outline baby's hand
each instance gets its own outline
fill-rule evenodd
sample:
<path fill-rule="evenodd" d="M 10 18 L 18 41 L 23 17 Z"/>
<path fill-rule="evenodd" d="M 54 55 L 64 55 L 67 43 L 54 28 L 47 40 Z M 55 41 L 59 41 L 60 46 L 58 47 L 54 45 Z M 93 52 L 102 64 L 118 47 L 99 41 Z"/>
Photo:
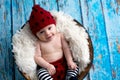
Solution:
<path fill-rule="evenodd" d="M 77 66 L 75 62 L 71 61 L 69 62 L 68 63 L 68 68 L 74 70 L 76 70 Z"/>
<path fill-rule="evenodd" d="M 51 64 L 50 64 L 47 69 L 49 74 L 52 75 L 53 75 L 57 72 L 56 71 L 55 67 Z"/>

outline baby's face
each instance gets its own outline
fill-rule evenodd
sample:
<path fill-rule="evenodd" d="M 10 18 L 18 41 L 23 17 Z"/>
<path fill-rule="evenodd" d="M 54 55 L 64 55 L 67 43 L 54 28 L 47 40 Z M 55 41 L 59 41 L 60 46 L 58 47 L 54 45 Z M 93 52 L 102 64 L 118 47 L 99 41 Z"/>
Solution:
<path fill-rule="evenodd" d="M 36 36 L 42 41 L 46 42 L 47 41 L 51 41 L 54 37 L 57 31 L 56 28 L 57 27 L 53 24 L 51 24 L 47 26 L 36 33 Z"/>

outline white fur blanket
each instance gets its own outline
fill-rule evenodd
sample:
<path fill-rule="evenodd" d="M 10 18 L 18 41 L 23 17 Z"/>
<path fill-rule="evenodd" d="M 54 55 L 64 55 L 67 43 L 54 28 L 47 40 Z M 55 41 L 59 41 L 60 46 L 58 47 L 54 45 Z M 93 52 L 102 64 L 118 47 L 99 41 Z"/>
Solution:
<path fill-rule="evenodd" d="M 83 71 L 90 61 L 89 49 L 88 44 L 89 44 L 87 40 L 88 39 L 88 35 L 85 30 L 82 26 L 78 25 L 77 24 L 72 17 L 68 15 L 63 13 L 64 12 L 58 12 L 52 11 L 54 12 L 51 12 L 56 21 L 57 30 L 61 32 L 65 35 L 66 40 L 69 41 L 69 46 L 72 52 L 74 60 L 79 64 L 80 72 L 80 74 L 82 70 Z M 31 32 L 29 28 L 29 23 L 26 23 L 23 28 L 24 29 L 21 29 L 14 34 L 12 39 L 13 45 L 13 50 L 12 50 L 14 54 L 15 61 L 18 66 L 19 70 L 27 74 L 32 80 L 36 80 L 37 79 L 36 76 L 36 64 L 33 57 L 34 56 L 35 48 L 34 44 L 36 40 L 36 38 Z"/>

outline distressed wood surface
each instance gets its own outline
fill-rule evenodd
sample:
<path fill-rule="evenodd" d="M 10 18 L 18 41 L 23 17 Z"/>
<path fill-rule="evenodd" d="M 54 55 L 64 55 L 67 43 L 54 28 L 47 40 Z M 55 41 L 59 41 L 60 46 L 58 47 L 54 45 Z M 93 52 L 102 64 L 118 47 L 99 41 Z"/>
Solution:
<path fill-rule="evenodd" d="M 120 80 L 120 63 L 119 65 L 120 59 L 120 0 L 0 0 L 0 80 L 25 80 L 23 76 L 20 73 L 14 61 L 13 55 L 11 51 L 12 49 L 11 40 L 12 42 L 12 36 L 15 32 L 21 28 L 24 23 L 28 20 L 34 3 L 39 4 L 45 9 L 48 10 L 53 11 L 51 10 L 63 11 L 67 14 L 71 15 L 72 17 L 85 26 L 85 27 L 89 33 L 90 37 L 91 37 L 94 50 L 94 54 L 93 65 L 90 71 L 86 77 L 85 76 L 84 80 Z"/>
<path fill-rule="evenodd" d="M 11 79 L 12 80 L 14 77 L 14 63 L 12 54 L 11 49 L 11 40 L 12 34 L 11 29 L 12 31 L 11 26 L 12 28 L 11 21 L 11 2 L 7 0 L 0 0 L 0 80 L 7 80 Z"/>

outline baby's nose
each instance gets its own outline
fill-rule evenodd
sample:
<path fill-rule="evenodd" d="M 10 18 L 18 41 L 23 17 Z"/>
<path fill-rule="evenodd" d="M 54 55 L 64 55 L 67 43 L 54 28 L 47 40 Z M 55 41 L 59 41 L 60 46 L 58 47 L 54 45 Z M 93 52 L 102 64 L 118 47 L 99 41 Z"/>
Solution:
<path fill-rule="evenodd" d="M 49 35 L 50 33 L 50 31 L 46 30 L 46 35 Z"/>

